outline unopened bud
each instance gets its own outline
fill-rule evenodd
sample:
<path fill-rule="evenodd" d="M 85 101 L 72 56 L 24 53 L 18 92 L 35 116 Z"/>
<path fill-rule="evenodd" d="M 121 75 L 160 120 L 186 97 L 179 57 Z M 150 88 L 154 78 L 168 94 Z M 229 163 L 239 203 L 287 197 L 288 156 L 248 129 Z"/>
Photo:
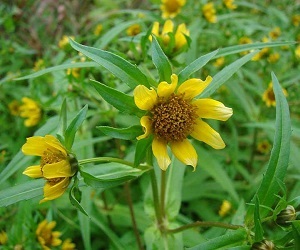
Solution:
<path fill-rule="evenodd" d="M 284 226 L 289 225 L 289 222 L 295 220 L 296 218 L 296 212 L 293 206 L 292 205 L 288 205 L 287 207 L 280 212 L 277 216 L 276 223 L 279 225 Z"/>
<path fill-rule="evenodd" d="M 271 241 L 265 240 L 265 239 L 259 242 L 256 242 L 251 246 L 251 250 L 274 250 L 275 248 L 275 246 L 273 242 Z"/>

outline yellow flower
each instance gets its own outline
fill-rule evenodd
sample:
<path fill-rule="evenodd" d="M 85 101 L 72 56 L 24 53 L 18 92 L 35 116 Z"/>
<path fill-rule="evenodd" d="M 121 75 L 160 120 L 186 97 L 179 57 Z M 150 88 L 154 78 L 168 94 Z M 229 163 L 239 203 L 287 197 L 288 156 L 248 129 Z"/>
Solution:
<path fill-rule="evenodd" d="M 95 34 L 93 35 L 99 36 L 101 33 L 103 28 L 102 24 L 98 24 L 95 28 L 93 32 Z"/>
<path fill-rule="evenodd" d="M 227 8 L 232 10 L 237 8 L 237 5 L 234 4 L 234 0 L 223 0 L 223 2 L 226 7 Z"/>
<path fill-rule="evenodd" d="M 245 37 L 241 37 L 239 40 L 239 44 L 249 44 L 253 42 L 249 37 L 243 36 Z M 249 53 L 248 51 L 244 51 L 240 53 L 241 55 L 245 55 Z"/>
<path fill-rule="evenodd" d="M 61 250 L 74 250 L 76 249 L 76 245 L 70 240 L 72 239 L 67 238 L 69 239 L 64 240 L 62 244 Z"/>
<path fill-rule="evenodd" d="M 262 154 L 266 154 L 269 153 L 269 152 L 271 148 L 271 144 L 266 140 L 259 142 L 257 146 L 257 151 Z"/>
<path fill-rule="evenodd" d="M 206 20 L 211 23 L 215 23 L 217 22 L 216 11 L 214 7 L 214 4 L 211 2 L 210 2 L 206 4 L 202 7 L 202 12 Z"/>
<path fill-rule="evenodd" d="M 268 87 L 265 91 L 262 96 L 263 101 L 266 103 L 267 107 L 269 107 L 274 106 L 275 108 L 276 104 L 275 95 L 273 91 L 273 84 L 274 83 L 270 82 Z M 282 88 L 283 93 L 286 97 L 288 95 L 287 91 L 285 90 L 287 89 Z"/>
<path fill-rule="evenodd" d="M 41 118 L 41 110 L 38 104 L 33 100 L 29 98 L 25 97 L 23 97 L 22 100 L 23 104 L 19 107 L 20 116 L 24 118 L 27 118 L 24 123 L 26 127 L 29 127 L 34 126 L 38 124 Z"/>
<path fill-rule="evenodd" d="M 67 75 L 71 75 L 75 78 L 79 78 L 80 76 L 80 68 L 69 68 L 67 71 Z"/>
<path fill-rule="evenodd" d="M 69 37 L 65 35 L 64 35 L 61 39 L 58 44 L 59 48 L 63 49 L 66 48 L 67 45 L 69 45 Z M 74 40 L 74 36 L 70 36 L 71 39 Z"/>
<path fill-rule="evenodd" d="M 174 30 L 174 24 L 170 19 L 165 22 L 161 32 L 160 34 L 159 29 L 159 24 L 158 22 L 154 22 L 152 30 L 152 33 L 162 41 L 162 45 L 163 49 L 167 50 L 169 45 L 171 45 L 171 38 L 169 33 L 175 33 L 174 37 L 175 41 L 175 45 L 171 49 L 175 51 L 178 51 L 184 47 L 187 43 L 186 35 L 187 36 L 189 36 L 189 30 L 187 29 L 185 24 L 180 24 L 177 28 L 176 33 Z M 149 38 L 152 42 L 152 36 L 149 36 Z"/>
<path fill-rule="evenodd" d="M 300 45 L 298 45 L 295 50 L 295 52 L 296 58 L 300 59 Z"/>
<path fill-rule="evenodd" d="M 278 61 L 280 57 L 280 54 L 276 52 L 277 53 L 272 53 L 269 55 L 267 60 L 271 63 L 274 63 Z"/>
<path fill-rule="evenodd" d="M 0 233 L 0 245 L 5 245 L 7 242 L 8 238 L 6 232 L 2 231 Z"/>
<path fill-rule="evenodd" d="M 294 26 L 298 27 L 300 23 L 300 15 L 296 14 L 298 15 L 293 15 L 292 18 L 292 22 Z"/>
<path fill-rule="evenodd" d="M 72 177 L 76 173 L 77 169 L 77 161 L 75 157 L 68 153 L 64 147 L 54 136 L 50 135 L 46 135 L 45 137 L 37 136 L 27 138 L 27 142 L 22 146 L 22 152 L 26 155 L 35 155 L 41 157 L 40 164 L 38 165 L 28 167 L 23 173 L 28 176 L 34 178 L 45 178 L 47 181 L 44 187 L 44 199 L 41 200 L 40 203 L 58 198 L 64 193 L 68 186 L 70 182 Z"/>
<path fill-rule="evenodd" d="M 253 61 L 257 61 L 263 58 L 268 54 L 270 49 L 268 48 L 264 48 L 262 49 L 261 49 L 258 53 L 253 56 L 251 60 Z"/>
<path fill-rule="evenodd" d="M 126 31 L 127 35 L 130 36 L 135 36 L 141 32 L 141 26 L 138 24 L 134 24 L 130 26 Z"/>
<path fill-rule="evenodd" d="M 162 11 L 162 17 L 165 19 L 169 18 L 173 18 L 178 14 L 180 13 L 182 7 L 185 5 L 186 1 L 187 0 L 161 0 L 162 4 L 161 4 L 160 8 Z"/>
<path fill-rule="evenodd" d="M 39 242 L 43 249 L 44 250 L 50 250 L 53 245 L 53 247 L 61 245 L 62 241 L 59 238 L 61 234 L 59 231 L 56 231 L 52 232 L 53 228 L 56 226 L 56 222 L 54 221 L 52 221 L 48 223 L 47 220 L 43 220 L 38 226 L 36 230 L 36 235 Z"/>
<path fill-rule="evenodd" d="M 44 62 L 44 60 L 43 59 L 39 59 L 34 63 L 34 66 L 33 70 L 36 71 L 43 69 L 45 65 Z"/>
<path fill-rule="evenodd" d="M 274 29 L 269 32 L 269 36 L 274 40 L 276 40 L 281 34 L 281 29 L 279 27 L 275 27 Z"/>
<path fill-rule="evenodd" d="M 8 104 L 9 109 L 11 114 L 15 116 L 18 116 L 20 113 L 20 103 L 16 100 L 14 100 Z"/>
<path fill-rule="evenodd" d="M 159 167 L 163 170 L 167 169 L 171 161 L 167 149 L 167 145 L 169 145 L 173 154 L 184 164 L 193 166 L 195 171 L 198 156 L 193 146 L 187 138 L 189 135 L 198 140 L 206 143 L 216 149 L 221 149 L 226 146 L 219 134 L 205 122 L 201 118 L 215 119 L 225 121 L 232 115 L 232 109 L 225 107 L 222 103 L 215 100 L 206 98 L 202 99 L 193 99 L 197 96 L 202 93 L 212 80 L 212 77 L 208 76 L 205 81 L 194 78 L 187 80 L 178 86 L 178 78 L 176 74 L 172 74 L 171 79 L 171 84 L 164 81 L 160 82 L 156 90 L 152 88 L 150 89 L 142 85 L 138 85 L 134 91 L 134 99 L 135 103 L 139 109 L 147 111 L 147 115 L 141 117 L 140 121 L 145 133 L 136 138 L 139 140 L 147 137 L 153 133 L 152 151 L 157 160 Z"/>
<path fill-rule="evenodd" d="M 231 203 L 228 200 L 224 200 L 221 205 L 221 206 L 219 210 L 219 214 L 222 218 L 223 217 L 228 214 L 232 207 Z"/>
<path fill-rule="evenodd" d="M 213 64 L 215 67 L 220 67 L 224 65 L 225 59 L 224 57 L 221 57 L 217 59 L 216 60 Z"/>

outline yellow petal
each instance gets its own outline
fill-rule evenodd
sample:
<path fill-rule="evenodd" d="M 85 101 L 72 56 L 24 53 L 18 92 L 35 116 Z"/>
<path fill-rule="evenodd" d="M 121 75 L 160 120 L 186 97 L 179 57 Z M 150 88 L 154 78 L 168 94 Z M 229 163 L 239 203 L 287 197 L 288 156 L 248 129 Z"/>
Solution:
<path fill-rule="evenodd" d="M 141 116 L 140 122 L 143 128 L 144 132 L 145 133 L 137 137 L 137 140 L 143 139 L 147 137 L 148 137 L 148 136 L 152 131 L 152 125 L 151 118 L 148 116 L 143 116 L 142 118 Z"/>
<path fill-rule="evenodd" d="M 219 133 L 217 132 L 212 128 L 205 122 L 200 119 L 199 118 L 196 122 L 193 132 L 192 131 L 191 136 L 200 141 L 202 141 L 214 148 L 217 149 L 223 149 L 225 146 L 225 144 L 221 137 Z"/>
<path fill-rule="evenodd" d="M 171 84 L 168 83 L 164 81 L 160 83 L 159 84 L 157 89 L 157 93 L 159 97 L 163 97 L 168 98 L 175 90 L 177 86 L 178 80 L 178 76 L 176 74 L 172 74 L 171 77 Z"/>
<path fill-rule="evenodd" d="M 208 75 L 205 81 L 203 81 L 200 79 L 195 79 L 197 78 L 190 79 L 182 83 L 178 88 L 178 89 L 177 93 L 182 94 L 184 94 L 184 97 L 187 99 L 191 99 L 202 93 L 205 88 L 209 85 L 212 80 L 212 77 Z"/>
<path fill-rule="evenodd" d="M 174 24 L 169 18 L 164 24 L 162 32 L 163 35 L 169 33 L 169 32 L 173 32 L 174 26 Z"/>
<path fill-rule="evenodd" d="M 31 155 L 42 156 L 44 152 L 47 148 L 47 145 L 45 141 L 45 138 L 40 136 L 35 136 L 27 138 L 27 142 L 23 145 L 22 150 L 23 153 L 27 155 Z"/>
<path fill-rule="evenodd" d="M 152 29 L 152 31 L 151 31 L 153 35 L 158 36 L 159 36 L 159 22 L 154 22 Z M 149 39 L 151 41 L 152 41 L 152 37 L 150 34 Z"/>
<path fill-rule="evenodd" d="M 193 102 L 197 107 L 197 115 L 201 118 L 214 119 L 224 121 L 228 120 L 232 115 L 233 113 L 232 109 L 224 106 L 224 104 L 218 101 L 211 99 L 199 99 Z"/>
<path fill-rule="evenodd" d="M 153 153 L 157 160 L 158 164 L 161 169 L 165 171 L 168 167 L 171 162 L 167 150 L 167 143 L 163 141 L 156 138 L 154 138 L 152 144 L 152 149 Z"/>
<path fill-rule="evenodd" d="M 26 170 L 22 173 L 32 178 L 39 178 L 43 177 L 42 171 L 41 170 L 41 166 L 39 165 L 35 165 L 37 166 L 31 166 L 25 169 Z"/>
<path fill-rule="evenodd" d="M 48 181 L 46 183 L 44 187 L 44 197 L 46 197 L 39 202 L 40 203 L 41 203 L 58 198 L 59 197 L 64 193 L 68 186 L 70 182 L 70 179 L 67 177 L 61 181 L 53 185 Z"/>
<path fill-rule="evenodd" d="M 42 169 L 43 173 L 43 176 L 48 179 L 54 178 L 65 177 L 70 177 L 74 175 L 74 174 L 71 170 L 70 164 L 68 161 L 64 160 L 61 161 L 56 163 L 48 164 L 44 165 Z"/>
<path fill-rule="evenodd" d="M 175 46 L 178 50 L 179 49 L 184 46 L 187 42 L 186 36 L 184 35 L 189 36 L 189 32 L 186 28 L 185 24 L 180 24 L 177 29 L 177 30 L 175 34 Z"/>
<path fill-rule="evenodd" d="M 138 85 L 134 90 L 133 95 L 134 93 L 134 100 L 137 107 L 142 110 L 151 110 L 156 102 L 157 100 L 157 94 L 155 90 L 153 88 L 149 89 L 143 85 Z"/>
<path fill-rule="evenodd" d="M 170 145 L 172 152 L 178 160 L 187 165 L 192 165 L 195 171 L 195 167 L 196 169 L 198 158 L 197 153 L 192 145 L 187 138 L 186 140 L 175 142 L 171 142 Z"/>
<path fill-rule="evenodd" d="M 45 138 L 45 142 L 52 147 L 57 150 L 63 153 L 65 157 L 66 155 L 67 157 L 67 153 L 66 150 L 62 145 L 58 139 L 51 135 L 46 135 Z"/>

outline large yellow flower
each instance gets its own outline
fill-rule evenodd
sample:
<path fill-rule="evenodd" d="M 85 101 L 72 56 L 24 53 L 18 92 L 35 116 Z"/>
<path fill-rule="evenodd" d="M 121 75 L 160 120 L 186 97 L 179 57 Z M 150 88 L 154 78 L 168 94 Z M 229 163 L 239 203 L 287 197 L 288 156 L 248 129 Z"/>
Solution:
<path fill-rule="evenodd" d="M 202 99 L 193 99 L 197 96 L 202 93 L 212 80 L 212 77 L 208 76 L 205 81 L 195 78 L 187 80 L 178 86 L 178 78 L 176 74 L 172 74 L 170 84 L 164 81 L 159 84 L 156 91 L 154 88 L 149 89 L 143 85 L 138 85 L 134 91 L 134 101 L 138 108 L 142 110 L 148 111 L 147 115 L 141 117 L 140 121 L 145 133 L 137 138 L 139 140 L 147 137 L 152 133 L 154 136 L 152 147 L 153 153 L 157 160 L 159 167 L 163 170 L 167 169 L 171 161 L 167 149 L 168 144 L 176 158 L 185 164 L 193 166 L 195 171 L 197 163 L 197 154 L 193 146 L 187 138 L 189 135 L 198 140 L 206 143 L 216 149 L 223 149 L 225 145 L 219 133 L 209 126 L 202 118 L 215 119 L 225 121 L 232 115 L 232 109 L 224 106 L 222 103 L 215 100 L 206 98 Z"/>
<path fill-rule="evenodd" d="M 34 126 L 38 124 L 41 118 L 41 110 L 38 104 L 33 100 L 29 98 L 25 97 L 23 97 L 22 100 L 23 104 L 19 107 L 20 116 L 24 118 L 27 118 L 24 123 L 26 127 L 29 127 Z"/>
<path fill-rule="evenodd" d="M 40 164 L 35 166 L 30 166 L 22 173 L 28 176 L 34 178 L 45 178 L 47 181 L 44 187 L 44 199 L 41 200 L 40 203 L 58 198 L 64 193 L 68 186 L 71 180 L 71 177 L 76 173 L 77 169 L 77 162 L 76 158 L 68 153 L 66 149 L 62 145 L 54 136 L 50 135 L 46 135 L 45 137 L 37 136 L 27 138 L 27 142 L 22 146 L 22 152 L 27 155 L 35 155 L 41 157 Z"/>
<path fill-rule="evenodd" d="M 48 223 L 47 220 L 43 220 L 38 226 L 36 230 L 36 234 L 37 238 L 43 249 L 44 250 L 50 250 L 52 246 L 57 246 L 61 245 L 62 241 L 59 238 L 61 234 L 59 231 L 56 231 L 52 232 L 53 228 L 56 226 L 56 222 L 54 221 L 52 221 Z"/>
<path fill-rule="evenodd" d="M 162 17 L 165 18 L 173 18 L 178 14 L 180 13 L 182 7 L 185 5 L 186 1 L 184 0 L 161 0 L 162 4 L 160 7 L 162 11 Z"/>

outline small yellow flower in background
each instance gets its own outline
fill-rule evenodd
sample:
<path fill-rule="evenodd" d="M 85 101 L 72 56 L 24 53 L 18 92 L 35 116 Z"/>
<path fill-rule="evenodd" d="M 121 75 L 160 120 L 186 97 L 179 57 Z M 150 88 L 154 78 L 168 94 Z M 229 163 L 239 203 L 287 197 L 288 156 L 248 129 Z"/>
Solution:
<path fill-rule="evenodd" d="M 210 2 L 206 4 L 202 7 L 202 12 L 206 20 L 211 23 L 215 23 L 217 22 L 216 11 L 214 7 L 214 4 L 211 2 Z"/>
<path fill-rule="evenodd" d="M 234 4 L 234 0 L 223 0 L 223 2 L 226 7 L 227 8 L 232 10 L 237 8 L 237 6 L 238 5 Z"/>
<path fill-rule="evenodd" d="M 219 214 L 222 218 L 223 217 L 229 213 L 232 207 L 231 203 L 227 200 L 224 200 L 221 205 L 220 209 L 219 210 Z"/>
<path fill-rule="evenodd" d="M 93 32 L 95 34 L 93 35 L 99 36 L 101 33 L 103 29 L 103 28 L 102 24 L 98 24 L 95 28 Z"/>
<path fill-rule="evenodd" d="M 271 146 L 272 145 L 268 142 L 270 141 L 264 140 L 260 142 L 259 142 L 257 146 L 257 151 L 262 154 L 266 154 L 270 152 Z"/>
<path fill-rule="evenodd" d="M 76 245 L 72 242 L 72 240 L 68 238 L 69 239 L 64 240 L 62 244 L 61 250 L 74 250 L 76 249 Z"/>
<path fill-rule="evenodd" d="M 274 63 L 278 61 L 280 57 L 280 54 L 277 52 L 273 53 L 272 53 L 268 56 L 267 60 L 271 63 Z"/>
<path fill-rule="evenodd" d="M 223 57 L 221 57 L 217 59 L 216 60 L 213 64 L 215 67 L 219 67 L 223 66 L 225 62 L 225 58 Z"/>
<path fill-rule="evenodd" d="M 281 34 L 281 29 L 279 27 L 275 27 L 274 29 L 269 32 L 269 36 L 274 40 L 276 40 Z"/>
<path fill-rule="evenodd" d="M 300 45 L 298 45 L 295 50 L 295 54 L 296 58 L 300 59 Z"/>
<path fill-rule="evenodd" d="M 2 231 L 0 233 L 0 245 L 5 245 L 7 242 L 8 238 L 6 232 Z"/>
<path fill-rule="evenodd" d="M 178 14 L 180 13 L 182 7 L 185 5 L 186 1 L 187 0 L 161 0 L 162 4 L 161 4 L 160 8 L 162 11 L 162 17 L 165 19 L 169 18 L 173 18 Z"/>
<path fill-rule="evenodd" d="M 168 144 L 172 152 L 178 160 L 187 165 L 190 165 L 196 168 L 198 159 L 197 153 L 193 146 L 187 138 L 190 135 L 197 140 L 204 142 L 216 149 L 221 149 L 225 147 L 225 144 L 218 132 L 217 132 L 205 122 L 201 119 L 213 119 L 225 121 L 233 114 L 232 109 L 224 106 L 223 103 L 208 98 L 200 99 L 193 99 L 197 96 L 211 83 L 213 77 L 209 76 L 204 80 L 193 78 L 187 80 L 178 86 L 178 78 L 176 74 L 171 74 L 171 84 L 164 81 L 159 83 L 157 89 L 149 89 L 143 85 L 138 85 L 134 90 L 134 99 L 135 103 L 139 109 L 147 111 L 147 115 L 141 117 L 140 122 L 145 132 L 136 139 L 143 139 L 152 134 L 155 136 L 152 142 L 152 151 L 157 160 L 159 166 L 162 170 L 166 170 L 171 162 L 167 149 Z"/>
<path fill-rule="evenodd" d="M 77 171 L 77 162 L 76 158 L 68 153 L 64 147 L 54 136 L 50 135 L 46 135 L 45 137 L 37 136 L 27 138 L 27 142 L 22 146 L 22 152 L 26 155 L 35 155 L 41 157 L 40 164 L 26 168 L 23 174 L 33 178 L 44 178 L 47 180 L 44 187 L 44 199 L 41 200 L 40 203 L 58 198 L 65 192 L 71 180 L 72 176 L 74 176 Z"/>
<path fill-rule="evenodd" d="M 130 36 L 135 36 L 141 32 L 141 26 L 138 24 L 134 24 L 130 26 L 126 31 L 127 35 Z"/>
<path fill-rule="evenodd" d="M 67 75 L 71 75 L 75 78 L 79 78 L 80 76 L 80 68 L 69 68 L 67 71 Z"/>
<path fill-rule="evenodd" d="M 252 39 L 251 39 L 248 37 L 244 36 L 239 39 L 239 44 L 249 44 L 253 42 Z M 244 51 L 239 53 L 242 55 L 245 55 L 249 53 L 249 51 Z"/>
<path fill-rule="evenodd" d="M 29 98 L 25 97 L 23 97 L 22 100 L 23 104 L 19 107 L 20 116 L 24 118 L 27 118 L 24 123 L 25 123 L 25 126 L 28 127 L 34 126 L 38 124 L 41 118 L 41 110 L 38 104 L 33 100 Z"/>
<path fill-rule="evenodd" d="M 36 71 L 38 71 L 44 68 L 45 66 L 45 64 L 43 59 L 38 59 L 34 64 L 33 70 Z"/>
<path fill-rule="evenodd" d="M 293 15 L 292 18 L 292 22 L 295 27 L 298 27 L 300 24 L 300 15 L 296 14 L 298 15 Z"/>
<path fill-rule="evenodd" d="M 274 83 L 270 82 L 268 87 L 265 91 L 262 96 L 263 101 L 266 103 L 267 107 L 269 107 L 274 106 L 275 108 L 276 104 L 275 95 L 273 89 L 273 84 Z M 288 94 L 286 90 L 287 89 L 282 88 L 283 94 L 286 96 L 288 96 Z"/>
<path fill-rule="evenodd" d="M 61 39 L 58 44 L 59 48 L 63 49 L 66 48 L 67 45 L 69 45 L 69 37 L 70 37 L 73 41 L 75 39 L 74 36 L 69 36 L 68 38 L 68 36 L 64 35 Z"/>
<path fill-rule="evenodd" d="M 11 114 L 15 116 L 19 116 L 20 112 L 20 103 L 16 100 L 14 100 L 8 104 L 9 109 Z"/>
<path fill-rule="evenodd" d="M 55 226 L 56 226 L 56 222 L 54 221 L 48 222 L 47 220 L 43 220 L 38 226 L 36 230 L 36 236 L 39 242 L 43 249 L 44 250 L 50 250 L 52 246 L 53 247 L 61 245 L 62 241 L 59 237 L 60 237 L 61 233 L 58 231 L 52 231 Z"/>

